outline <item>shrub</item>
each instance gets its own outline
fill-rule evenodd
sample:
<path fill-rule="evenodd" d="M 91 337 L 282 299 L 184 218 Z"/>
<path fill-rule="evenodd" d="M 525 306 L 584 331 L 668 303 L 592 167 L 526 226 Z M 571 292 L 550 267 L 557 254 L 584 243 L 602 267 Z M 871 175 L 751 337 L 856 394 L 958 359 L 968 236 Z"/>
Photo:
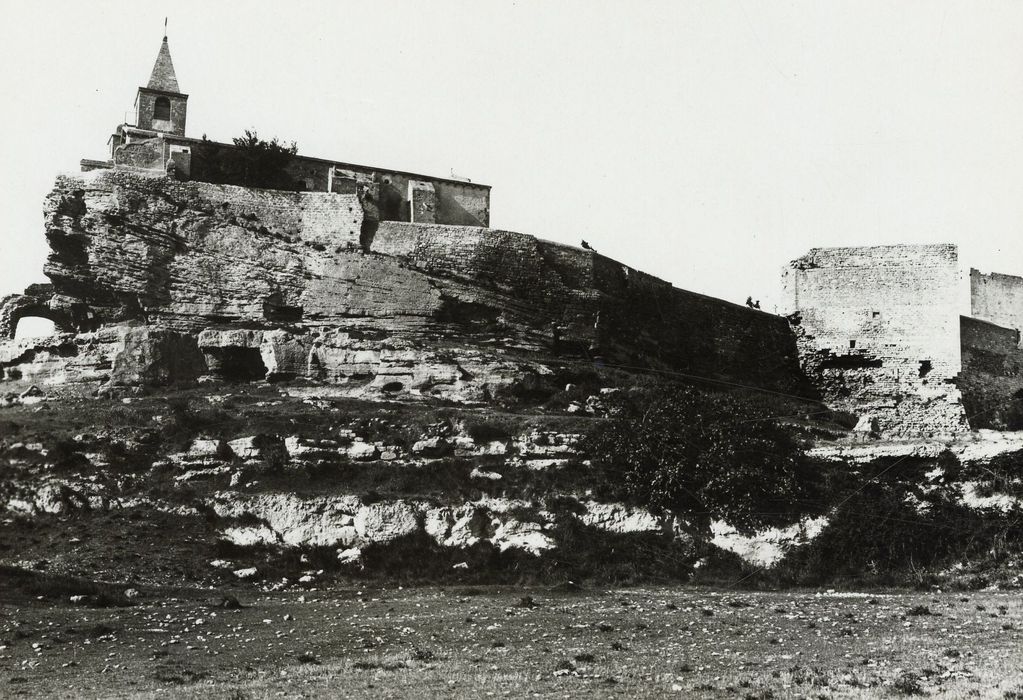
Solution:
<path fill-rule="evenodd" d="M 1019 390 L 1013 395 L 1006 416 L 1006 426 L 1008 430 L 1023 430 L 1023 390 Z"/>
<path fill-rule="evenodd" d="M 9 565 L 0 565 L 0 595 L 7 599 L 12 599 L 15 593 L 41 599 L 66 601 L 69 596 L 80 595 L 85 596 L 89 605 L 95 607 L 125 607 L 135 604 L 125 596 L 123 585 L 90 580 L 62 574 L 50 574 Z"/>
<path fill-rule="evenodd" d="M 259 138 L 255 131 L 246 130 L 244 136 L 233 139 L 234 147 L 209 141 L 205 138 L 194 148 L 193 175 L 196 179 L 216 183 L 284 190 L 300 190 L 299 183 L 286 171 L 297 151 L 297 145 L 293 142 L 289 145 L 279 142 L 276 137 L 268 141 Z"/>
<path fill-rule="evenodd" d="M 511 434 L 515 429 L 514 421 L 501 421 L 494 419 L 487 420 L 469 419 L 464 422 L 464 430 L 478 445 L 494 441 L 511 439 Z"/>
<path fill-rule="evenodd" d="M 736 528 L 748 532 L 758 527 L 792 522 L 806 510 L 795 505 L 806 493 L 802 452 L 792 435 L 772 417 L 770 406 L 744 396 L 703 393 L 682 385 L 665 385 L 616 394 L 610 401 L 610 416 L 587 438 L 586 449 L 598 467 L 619 471 L 621 484 L 632 502 L 654 509 L 673 511 L 705 525 L 712 519 L 723 519 Z"/>
<path fill-rule="evenodd" d="M 955 482 L 975 467 L 959 467 L 954 455 L 946 454 L 936 459 L 885 458 L 864 465 L 855 472 L 833 475 L 828 498 L 837 505 L 829 514 L 829 525 L 814 541 L 792 552 L 773 572 L 788 584 L 820 585 L 837 579 L 861 583 L 931 585 L 935 573 L 961 562 L 972 561 L 979 565 L 992 566 L 1020 551 L 1019 542 L 1023 541 L 1023 523 L 1012 517 L 998 517 L 987 511 L 970 508 L 959 501 L 955 490 L 926 488 L 926 473 L 937 465 L 942 467 L 948 479 Z M 971 587 L 969 580 L 961 575 L 955 585 Z M 996 472 L 997 460 L 982 470 Z"/>

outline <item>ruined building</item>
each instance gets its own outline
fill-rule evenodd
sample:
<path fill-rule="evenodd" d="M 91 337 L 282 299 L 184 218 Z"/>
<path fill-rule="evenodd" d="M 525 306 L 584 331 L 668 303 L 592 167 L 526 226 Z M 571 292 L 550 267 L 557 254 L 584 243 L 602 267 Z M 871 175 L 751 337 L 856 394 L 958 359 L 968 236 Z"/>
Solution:
<path fill-rule="evenodd" d="M 970 269 L 971 317 L 961 317 L 961 343 L 963 370 L 960 380 L 964 393 L 964 402 L 972 426 L 1023 429 L 1023 318 L 1023 277 L 994 273 L 986 275 L 975 269 Z"/>
<path fill-rule="evenodd" d="M 1019 342 L 1023 319 L 1023 279 L 1006 275 L 987 275 L 971 270 L 971 316 L 959 315 L 960 273 L 956 246 L 946 244 L 814 249 L 783 269 L 783 283 L 791 322 L 798 338 L 802 367 L 828 404 L 859 416 L 862 430 L 891 435 L 946 435 L 977 427 L 1014 428 L 1023 415 L 1023 352 Z"/>

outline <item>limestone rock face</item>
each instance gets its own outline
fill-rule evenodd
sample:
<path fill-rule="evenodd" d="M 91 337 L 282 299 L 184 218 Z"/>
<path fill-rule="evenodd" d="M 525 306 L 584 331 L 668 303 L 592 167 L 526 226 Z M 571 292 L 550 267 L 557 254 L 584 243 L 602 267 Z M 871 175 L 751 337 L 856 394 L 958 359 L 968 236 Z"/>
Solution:
<path fill-rule="evenodd" d="M 614 533 L 658 532 L 666 530 L 666 524 L 664 520 L 643 509 L 614 503 L 600 503 L 591 501 L 586 504 L 586 511 L 580 515 L 580 519 L 584 524 L 596 527 Z"/>
<path fill-rule="evenodd" d="M 511 232 L 465 226 L 371 221 L 373 236 L 363 235 L 367 216 L 356 194 L 272 191 L 176 180 L 119 170 L 98 170 L 59 178 L 46 203 L 45 220 L 50 252 L 44 271 L 52 282 L 0 300 L 0 336 L 10 337 L 19 318 L 34 314 L 54 319 L 59 331 L 87 334 L 119 327 L 114 345 L 95 364 L 110 385 L 171 383 L 208 373 L 233 380 L 310 380 L 343 387 L 343 393 L 374 398 L 419 397 L 482 403 L 502 394 L 558 390 L 550 365 L 599 359 L 686 369 L 690 373 L 743 381 L 789 392 L 803 390 L 792 333 L 783 319 L 686 292 L 593 253 Z M 87 380 L 70 359 L 61 363 L 2 347 L 0 369 L 17 364 L 52 384 L 68 384 Z"/>
<path fill-rule="evenodd" d="M 456 510 L 453 514 L 455 518 L 441 543 L 447 546 L 460 547 L 469 547 L 483 540 L 493 536 L 493 525 L 490 517 L 486 510 L 475 506 L 470 505 Z"/>
<path fill-rule="evenodd" d="M 542 527 L 539 523 L 508 520 L 501 524 L 494 534 L 493 539 L 494 544 L 502 551 L 510 549 L 520 549 L 537 556 L 548 550 L 555 548 L 555 541 L 551 536 L 544 532 Z"/>
<path fill-rule="evenodd" d="M 101 386 L 128 386 L 143 385 L 160 386 L 193 381 L 207 371 L 206 363 L 192 335 L 167 329 L 124 325 L 107 327 L 94 332 L 74 334 L 66 333 L 48 337 L 0 342 L 0 388 L 10 391 L 19 391 L 34 385 L 42 387 L 65 386 L 79 386 L 90 392 Z"/>
<path fill-rule="evenodd" d="M 163 386 L 175 383 L 191 381 L 206 373 L 207 367 L 194 336 L 163 329 L 142 327 L 124 329 L 120 337 L 120 347 L 114 356 L 109 383 L 113 386 L 129 386 L 142 384 L 154 386 Z"/>
<path fill-rule="evenodd" d="M 267 494 L 251 497 L 243 497 L 237 494 L 222 494 L 215 497 L 211 505 L 220 517 L 254 517 L 262 521 L 262 525 L 237 528 L 229 528 L 225 534 L 226 538 L 237 544 L 280 543 L 290 546 L 346 546 L 358 538 L 351 513 L 359 506 L 356 497 L 340 497 L 305 500 L 290 494 Z"/>
<path fill-rule="evenodd" d="M 418 510 L 401 500 L 389 503 L 380 503 L 361 507 L 356 514 L 354 520 L 355 531 L 366 540 L 374 542 L 386 542 L 419 532 L 420 526 Z"/>

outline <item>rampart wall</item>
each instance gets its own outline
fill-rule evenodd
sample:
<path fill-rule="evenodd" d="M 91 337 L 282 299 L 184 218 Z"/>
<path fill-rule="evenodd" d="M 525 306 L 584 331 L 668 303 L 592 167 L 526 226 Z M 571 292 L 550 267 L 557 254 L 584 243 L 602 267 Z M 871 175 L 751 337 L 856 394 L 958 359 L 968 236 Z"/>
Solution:
<path fill-rule="evenodd" d="M 498 355 L 513 353 L 523 357 L 668 370 L 696 378 L 752 385 L 806 395 L 812 393 L 800 372 L 794 339 L 786 319 L 682 290 L 595 253 L 517 233 L 472 227 L 382 221 L 368 238 L 364 233 L 365 215 L 358 195 L 321 192 L 289 193 L 176 180 L 119 170 L 101 170 L 59 179 L 46 207 L 47 236 L 52 249 L 45 270 L 54 285 L 51 300 L 31 300 L 73 318 L 79 332 L 120 324 L 143 324 L 197 337 L 210 365 L 228 373 L 232 361 L 244 358 L 246 376 L 270 372 L 347 382 L 380 374 L 381 352 L 405 372 L 433 375 L 416 378 L 417 386 L 431 386 L 440 381 L 472 382 L 481 393 Z M 524 375 L 502 364 L 503 378 Z M 443 355 L 445 370 L 429 369 Z"/>
<path fill-rule="evenodd" d="M 1004 327 L 1023 331 L 1023 277 L 997 273 L 985 274 L 975 269 L 970 269 L 971 298 L 971 315 L 975 318 L 985 320 Z"/>
<path fill-rule="evenodd" d="M 410 264 L 433 275 L 457 278 L 477 288 L 506 293 L 510 306 L 537 319 L 546 333 L 555 334 L 562 345 L 571 345 L 596 359 L 630 366 L 670 368 L 693 377 L 746 383 L 806 395 L 815 393 L 799 371 L 795 339 L 785 318 L 676 288 L 666 282 L 595 253 L 510 232 L 470 228 L 393 223 L 382 224 L 373 243 L 373 251 L 405 258 Z"/>
<path fill-rule="evenodd" d="M 362 192 L 284 192 L 191 182 L 121 170 L 99 170 L 59 180 L 46 205 L 46 233 L 51 250 L 45 269 L 53 284 L 0 300 L 0 332 L 11 336 L 20 317 L 35 314 L 54 319 L 60 330 L 93 333 L 132 325 L 173 332 L 160 342 L 194 344 L 206 365 L 189 370 L 255 378 L 304 376 L 333 383 L 374 387 L 384 394 L 398 386 L 455 399 L 477 400 L 526 376 L 554 376 L 541 364 L 569 362 L 662 370 L 679 377 L 760 387 L 824 400 L 887 435 L 945 435 L 967 429 L 967 414 L 975 417 L 975 427 L 1010 425 L 1021 385 L 1019 334 L 996 325 L 959 317 L 957 310 L 957 255 L 954 245 L 816 249 L 787 267 L 784 281 L 792 313 L 789 319 L 686 291 L 598 254 L 512 232 L 477 227 L 377 220 Z M 118 329 L 107 355 L 128 352 L 132 335 Z M 164 376 L 154 368 L 119 372 L 121 382 L 136 376 Z M 13 369 L 25 354 L 20 350 L 3 362 Z"/>
<path fill-rule="evenodd" d="M 822 391 L 825 401 L 874 422 L 884 434 L 929 435 L 951 434 L 968 428 L 959 390 L 954 383 L 961 369 L 959 328 L 957 251 L 954 245 L 909 245 L 860 248 L 815 249 L 793 262 L 783 271 L 783 285 L 800 342 L 801 363 L 808 376 Z"/>
<path fill-rule="evenodd" d="M 1023 351 L 1020 347 L 1020 333 L 1017 329 L 1006 328 L 980 319 L 961 317 L 962 356 L 962 373 L 959 380 L 965 406 L 972 428 L 1023 429 Z"/>

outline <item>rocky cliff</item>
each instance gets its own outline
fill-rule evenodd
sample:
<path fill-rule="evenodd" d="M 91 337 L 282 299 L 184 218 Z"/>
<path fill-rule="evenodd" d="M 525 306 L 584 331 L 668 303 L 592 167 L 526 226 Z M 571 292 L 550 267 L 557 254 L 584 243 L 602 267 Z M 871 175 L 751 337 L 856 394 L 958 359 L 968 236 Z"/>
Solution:
<path fill-rule="evenodd" d="M 383 222 L 365 216 L 357 195 L 279 192 L 174 180 L 113 170 L 60 177 L 46 203 L 46 236 L 52 249 L 44 271 L 53 283 L 5 299 L 0 307 L 0 333 L 12 336 L 19 317 L 43 315 L 68 334 L 32 347 L 8 344 L 0 348 L 0 367 L 12 391 L 27 383 L 125 385 L 193 380 L 205 374 L 236 379 L 304 379 L 330 384 L 351 395 L 435 397 L 477 403 L 504 391 L 534 392 L 558 388 L 566 365 L 583 372 L 594 363 L 674 370 L 705 379 L 739 382 L 794 393 L 807 392 L 798 365 L 794 340 L 784 319 L 685 291 L 596 254 L 515 233 L 482 228 Z"/>
<path fill-rule="evenodd" d="M 850 552 L 843 538 L 862 524 L 898 522 L 903 531 L 933 533 L 954 515 L 956 532 L 980 533 L 959 549 L 934 555 L 935 566 L 973 552 L 974 542 L 1004 541 L 1019 511 L 1018 478 L 1004 479 L 963 456 L 934 467 L 946 443 L 932 443 L 926 456 L 900 453 L 884 464 L 821 466 L 822 495 L 783 527 L 747 537 L 720 520 L 710 530 L 676 515 L 624 504 L 620 470 L 593 466 L 582 437 L 603 419 L 606 396 L 664 376 L 685 377 L 706 388 L 740 385 L 762 389 L 806 439 L 843 435 L 805 383 L 788 320 L 679 289 L 602 256 L 512 232 L 478 228 L 376 221 L 356 195 L 276 192 L 171 180 L 115 170 L 59 178 L 45 206 L 49 282 L 0 300 L 0 430 L 0 503 L 10 517 L 0 524 L 0 561 L 107 578 L 133 577 L 153 582 L 261 580 L 264 585 L 315 585 L 334 572 L 461 580 L 517 580 L 524 576 L 682 579 L 716 556 L 778 568 L 790 552 L 810 552 L 791 580 L 810 582 Z M 13 340 L 16 325 L 26 316 L 50 318 L 59 332 L 48 338 Z M 1019 442 L 998 447 L 1018 461 Z M 930 551 L 931 539 L 906 545 Z"/>
<path fill-rule="evenodd" d="M 473 571 L 519 566 L 521 557 L 584 572 L 591 566 L 565 563 L 576 549 L 604 560 L 630 556 L 633 544 L 687 567 L 695 550 L 693 536 L 681 520 L 622 504 L 606 493 L 578 444 L 600 412 L 600 393 L 640 382 L 643 370 L 666 371 L 705 381 L 747 384 L 789 393 L 805 393 L 792 335 L 784 319 L 682 290 L 594 253 L 511 232 L 480 228 L 378 221 L 356 194 L 278 192 L 167 179 L 116 170 L 59 177 L 45 207 L 49 282 L 1 300 L 0 385 L 9 416 L 21 416 L 0 439 L 4 470 L 0 492 L 8 511 L 34 524 L 70 517 L 94 521 L 129 516 L 163 521 L 216 549 L 206 559 L 259 564 L 260 578 L 268 576 L 264 552 L 329 552 L 332 565 L 359 568 L 402 547 L 450 566 L 472 560 Z M 48 338 L 13 340 L 17 323 L 27 315 L 50 318 L 59 332 Z M 145 548 L 190 559 L 177 545 L 161 540 Z M 37 409 L 61 418 L 35 432 Z M 103 568 L 103 542 L 91 555 L 89 566 Z M 210 566 L 203 560 L 192 571 L 204 577 Z"/>

